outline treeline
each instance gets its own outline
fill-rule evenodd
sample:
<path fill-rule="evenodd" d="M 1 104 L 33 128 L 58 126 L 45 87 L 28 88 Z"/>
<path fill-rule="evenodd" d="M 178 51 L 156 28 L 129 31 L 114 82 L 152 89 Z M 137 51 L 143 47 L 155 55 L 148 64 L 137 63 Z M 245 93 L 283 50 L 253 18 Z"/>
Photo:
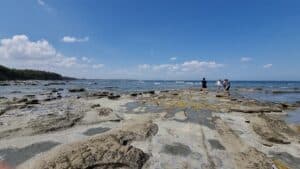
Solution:
<path fill-rule="evenodd" d="M 43 71 L 26 69 L 11 69 L 4 66 L 0 65 L 0 81 L 7 80 L 62 80 L 71 79 L 73 78 L 64 77 L 61 75 L 56 73 Z"/>

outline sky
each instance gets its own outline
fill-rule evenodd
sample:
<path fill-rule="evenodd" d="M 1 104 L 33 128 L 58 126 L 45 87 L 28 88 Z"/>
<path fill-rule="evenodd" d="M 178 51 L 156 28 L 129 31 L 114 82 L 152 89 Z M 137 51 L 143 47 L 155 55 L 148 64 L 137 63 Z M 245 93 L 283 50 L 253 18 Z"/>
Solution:
<path fill-rule="evenodd" d="M 66 76 L 81 78 L 104 79 L 183 80 L 197 80 L 205 77 L 210 80 L 228 78 L 232 80 L 300 80 L 300 0 L 294 0 L 179 0 L 23 0 L 0 0 L 0 64 L 13 68 L 37 69 L 56 72 Z"/>

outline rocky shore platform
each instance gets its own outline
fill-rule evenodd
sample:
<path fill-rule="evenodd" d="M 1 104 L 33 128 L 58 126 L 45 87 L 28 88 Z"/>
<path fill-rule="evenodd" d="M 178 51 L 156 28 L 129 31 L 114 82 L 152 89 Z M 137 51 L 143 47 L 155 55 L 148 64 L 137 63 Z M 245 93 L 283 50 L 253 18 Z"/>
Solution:
<path fill-rule="evenodd" d="M 295 169 L 300 168 L 300 126 L 288 124 L 281 119 L 289 110 L 298 108 L 300 104 L 262 102 L 237 95 L 231 95 L 213 92 L 203 93 L 198 89 L 192 89 L 136 92 L 121 95 L 104 91 L 92 92 L 82 88 L 67 90 L 73 95 L 61 96 L 59 89 L 37 95 L 27 95 L 17 98 L 0 97 L 0 165 L 20 169 L 110 169 L 117 168 L 122 169 L 239 169 Z"/>

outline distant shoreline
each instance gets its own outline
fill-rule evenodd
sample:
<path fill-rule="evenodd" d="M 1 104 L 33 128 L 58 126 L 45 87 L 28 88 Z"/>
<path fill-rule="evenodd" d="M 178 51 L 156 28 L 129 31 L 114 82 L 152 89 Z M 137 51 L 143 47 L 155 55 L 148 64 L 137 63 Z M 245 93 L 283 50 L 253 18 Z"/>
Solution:
<path fill-rule="evenodd" d="M 0 65 L 0 81 L 19 80 L 73 80 L 76 78 L 66 77 L 65 77 L 57 73 L 51 72 L 42 71 L 38 70 L 24 69 L 13 69 Z"/>

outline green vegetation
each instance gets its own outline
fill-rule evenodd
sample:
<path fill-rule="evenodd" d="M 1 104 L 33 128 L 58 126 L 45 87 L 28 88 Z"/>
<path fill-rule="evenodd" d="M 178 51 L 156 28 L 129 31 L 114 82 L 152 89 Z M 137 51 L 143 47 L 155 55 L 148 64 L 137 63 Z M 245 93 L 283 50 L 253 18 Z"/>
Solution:
<path fill-rule="evenodd" d="M 4 66 L 0 65 L 0 81 L 7 80 L 57 80 L 72 79 L 70 78 L 64 77 L 61 75 L 56 73 L 43 71 L 35 70 L 23 69 L 25 70 L 17 69 L 11 69 Z"/>

